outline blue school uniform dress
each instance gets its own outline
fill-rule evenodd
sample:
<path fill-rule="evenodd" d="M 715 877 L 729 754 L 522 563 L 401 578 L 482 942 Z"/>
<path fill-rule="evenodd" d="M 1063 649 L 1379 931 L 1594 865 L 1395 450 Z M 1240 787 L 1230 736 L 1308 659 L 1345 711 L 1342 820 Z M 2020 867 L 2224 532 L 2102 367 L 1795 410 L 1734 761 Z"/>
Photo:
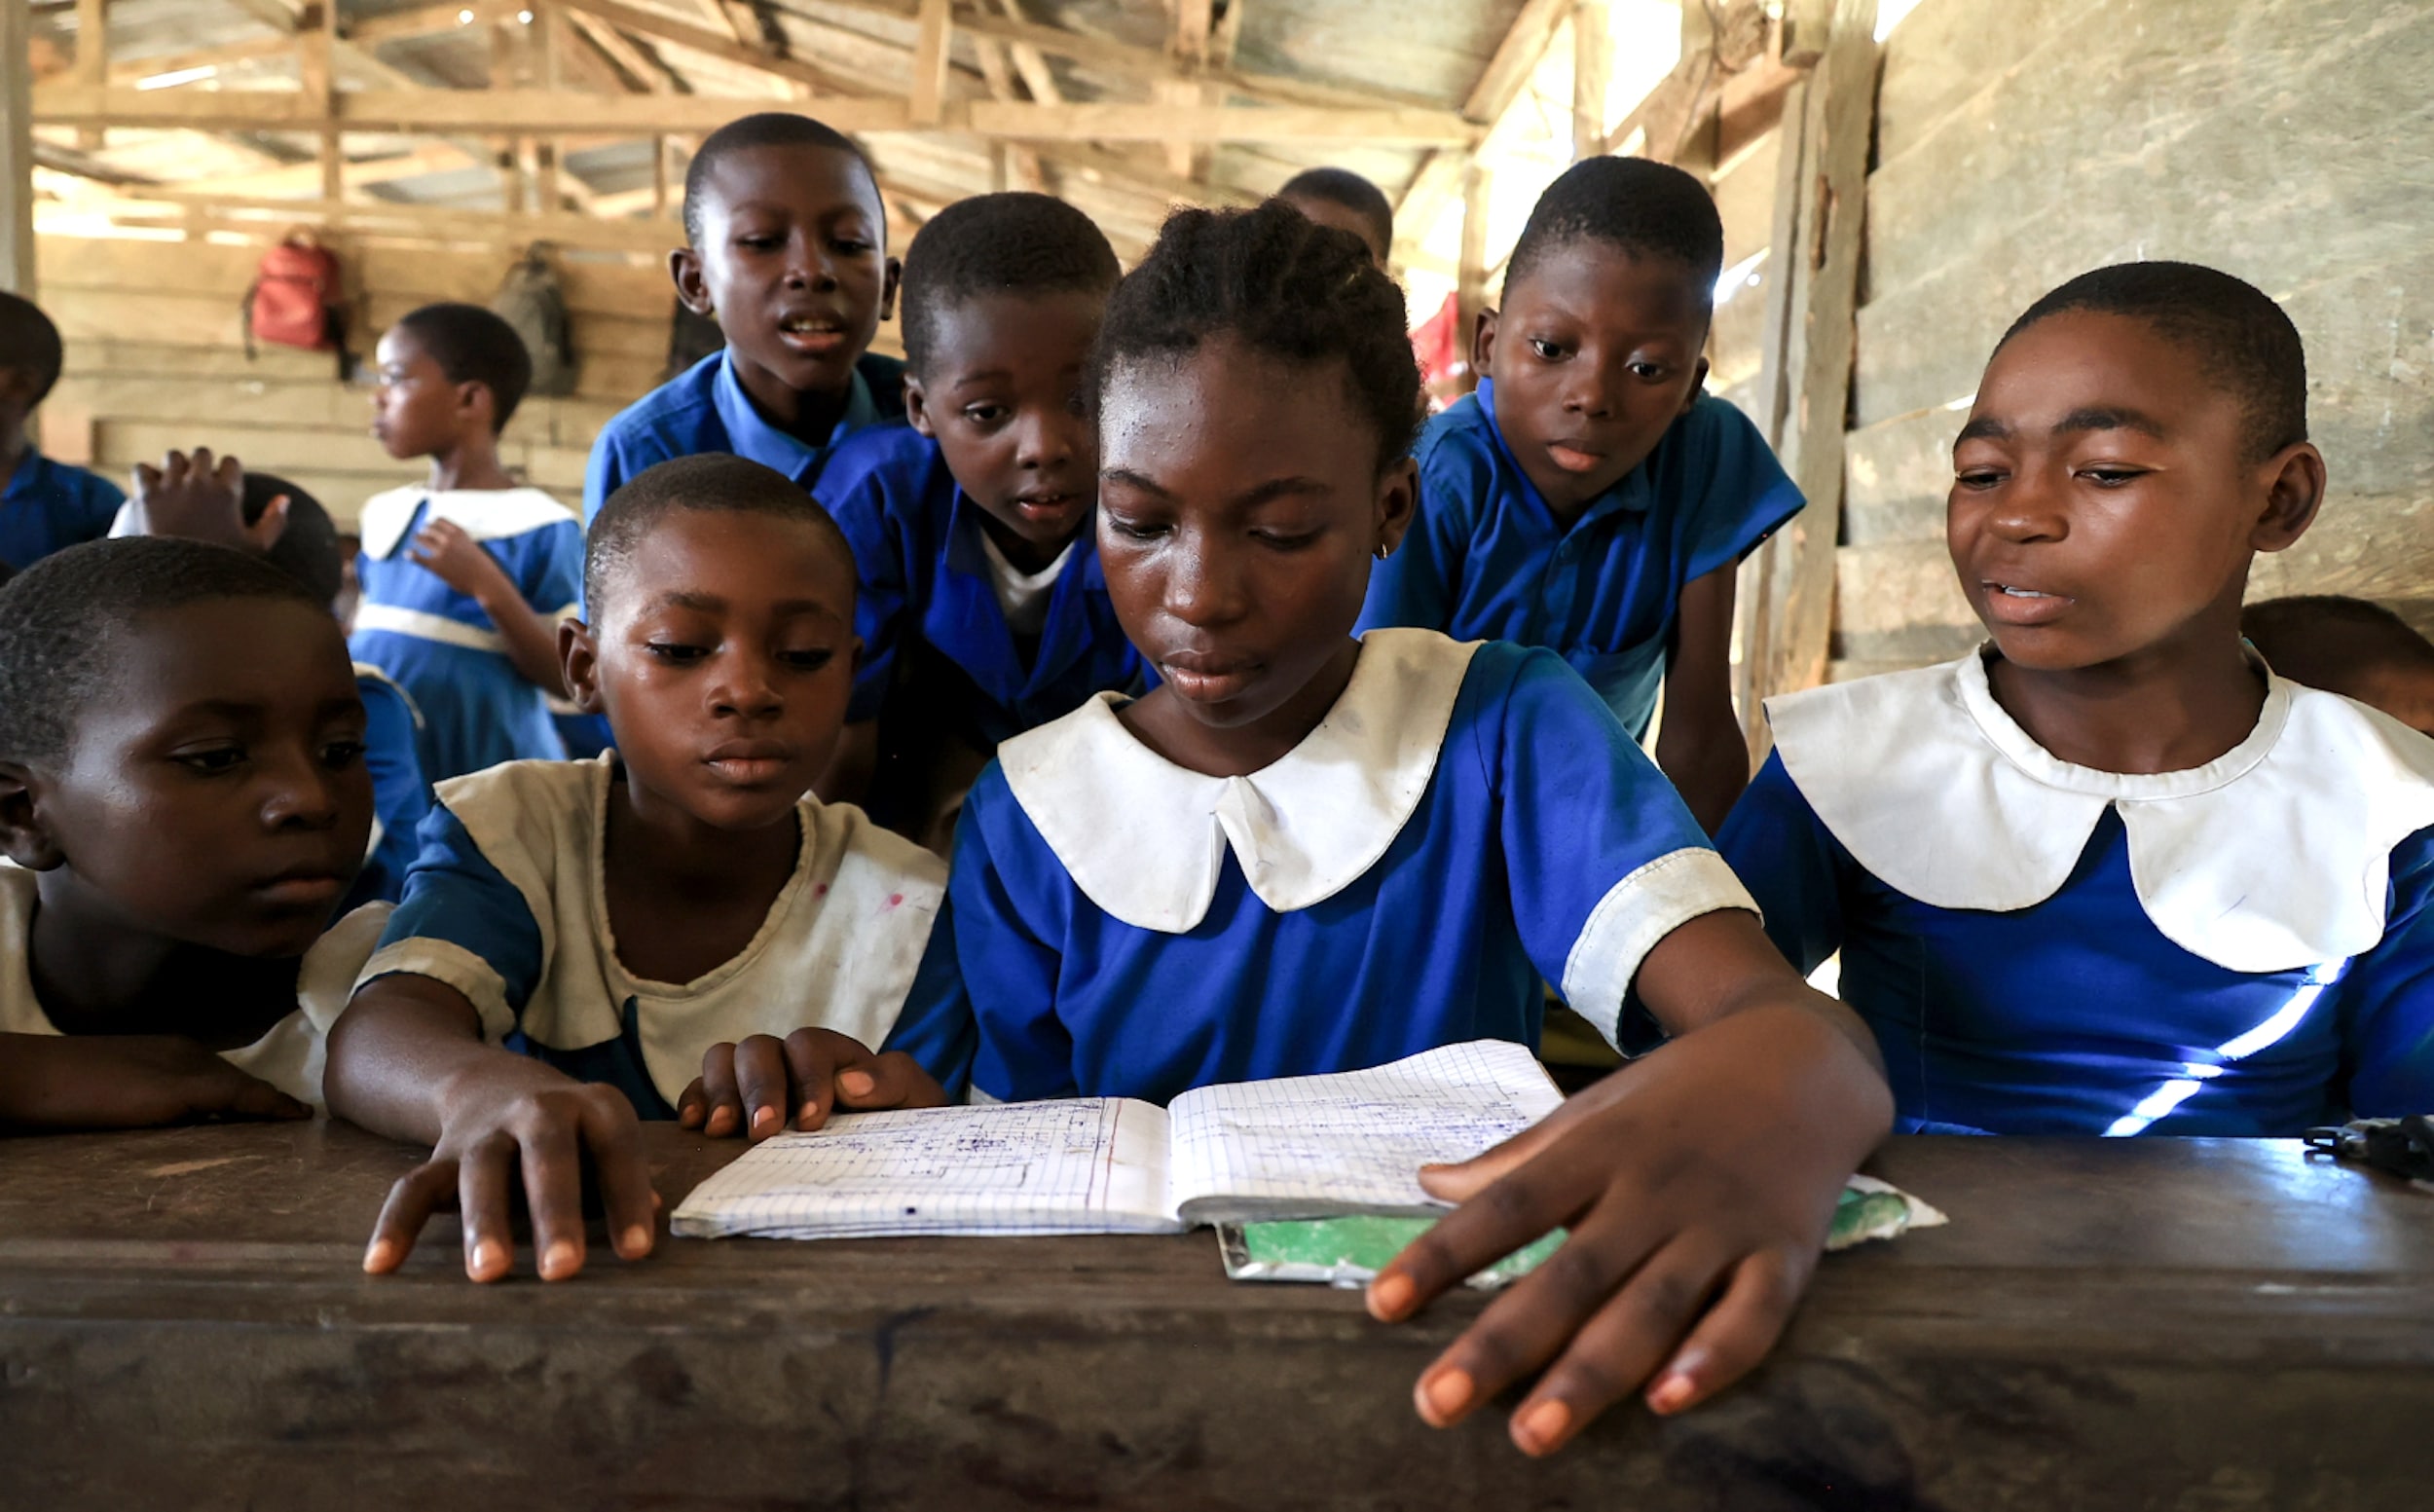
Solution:
<path fill-rule="evenodd" d="M 816 482 L 832 450 L 849 435 L 903 416 L 903 362 L 867 351 L 857 362 L 843 413 L 826 445 L 812 446 L 763 421 L 735 374 L 725 350 L 708 356 L 618 414 L 602 429 L 593 446 L 587 469 L 582 518 L 587 526 L 609 495 L 646 467 L 679 457 L 709 453 L 730 453 L 768 465 L 808 489 Z"/>
<path fill-rule="evenodd" d="M 1521 469 L 1495 424 L 1493 382 L 1482 382 L 1477 390 L 1429 420 L 1415 450 L 1420 489 L 1418 520 L 1399 549 L 1374 571 L 1359 627 L 1415 626 L 1441 630 L 1457 639 L 1499 639 L 1554 649 L 1599 691 L 1636 740 L 1645 736 L 1658 698 L 1682 590 L 1689 582 L 1739 561 L 1803 506 L 1803 499 L 1753 424 L 1728 402 L 1704 394 L 1669 428 L 1650 456 L 1565 529 Z"/>
<path fill-rule="evenodd" d="M 423 718 L 410 697 L 379 668 L 359 662 L 354 665 L 357 687 L 367 712 L 365 759 L 374 787 L 374 823 L 367 846 L 366 865 L 349 895 L 345 907 L 378 900 L 392 903 L 402 898 L 405 880 L 419 848 L 418 831 L 434 798 L 422 755 L 424 732 Z"/>
<path fill-rule="evenodd" d="M 0 562 L 19 571 L 64 547 L 106 537 L 127 496 L 116 484 L 87 469 L 50 460 L 29 444 L 0 492 Z"/>
<path fill-rule="evenodd" d="M 1214 779 L 1168 763 L 1123 727 L 1112 693 L 1004 746 L 966 802 L 949 884 L 954 943 L 978 1031 L 975 1092 L 999 1099 L 1119 1094 L 1163 1101 L 1203 1084 L 1364 1069 L 1450 1043 L 1492 1037 L 1535 1046 L 1548 979 L 1609 1039 L 1641 960 L 1664 937 L 1694 916 L 1752 904 L 1676 794 L 1591 689 L 1554 654 L 1501 643 L 1457 643 L 1432 631 L 1371 631 L 1340 701 L 1295 751 L 1251 776 Z"/>
<path fill-rule="evenodd" d="M 921 726 L 915 746 L 951 738 L 985 756 L 1006 739 L 1064 715 L 1100 690 L 1135 691 L 1144 682 L 1144 665 L 1117 621 L 1088 522 L 1055 561 L 1035 574 L 1014 570 L 982 530 L 980 508 L 956 484 L 936 442 L 903 425 L 888 425 L 856 436 L 839 447 L 814 492 L 845 533 L 860 577 L 855 628 L 865 645 L 847 719 L 881 721 L 881 746 L 903 745 L 906 724 Z M 896 818 L 883 785 L 871 807 L 884 823 Z"/>
<path fill-rule="evenodd" d="M 2073 766 L 2041 748 L 1994 700 L 1981 654 L 1768 701 L 1776 750 L 1724 825 L 1718 843 L 1761 903 L 1771 938 L 1803 972 L 1841 949 L 1840 992 L 1877 1034 L 1904 1131 L 2288 1136 L 2341 1117 L 2434 1111 L 2434 742 L 2355 702 L 2272 678 L 2255 732 L 2223 757 L 2194 770 L 2131 776 Z"/>
<path fill-rule="evenodd" d="M 542 1060 L 580 1080 L 614 1085 L 645 1118 L 669 1119 L 711 1045 L 761 1033 L 782 1037 L 804 1025 L 835 1029 L 872 1048 L 906 1051 L 951 1089 L 958 1087 L 969 1052 L 970 1020 L 946 951 L 927 952 L 942 895 L 943 867 L 934 856 L 871 824 L 859 809 L 803 798 L 795 809 L 801 843 L 795 867 L 753 938 L 736 956 L 688 983 L 664 983 L 634 976 L 618 959 L 607 906 L 603 839 L 616 769 L 613 755 L 586 762 L 519 761 L 441 784 L 406 891 L 360 980 L 402 972 L 430 977 L 462 992 L 479 1014 L 485 1039 Z"/>
<path fill-rule="evenodd" d="M 426 776 L 435 782 L 516 758 L 560 758 L 566 752 L 541 690 L 514 668 L 500 634 L 478 604 L 413 559 L 409 549 L 416 533 L 433 520 L 450 519 L 498 561 L 530 607 L 552 619 L 576 612 L 583 552 L 582 532 L 571 509 L 536 489 L 436 491 L 411 486 L 378 495 L 364 505 L 359 522 L 361 597 L 350 645 L 356 659 L 377 667 L 407 692 L 424 719 Z"/>

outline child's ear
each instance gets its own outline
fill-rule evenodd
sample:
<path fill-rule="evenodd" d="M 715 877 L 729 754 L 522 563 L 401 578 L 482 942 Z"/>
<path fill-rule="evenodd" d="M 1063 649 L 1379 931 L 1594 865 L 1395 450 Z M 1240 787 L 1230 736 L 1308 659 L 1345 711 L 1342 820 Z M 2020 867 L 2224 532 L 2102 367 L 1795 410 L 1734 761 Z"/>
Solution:
<path fill-rule="evenodd" d="M 926 407 L 926 399 L 920 379 L 908 368 L 903 378 L 903 391 L 906 421 L 917 433 L 925 437 L 936 439 L 936 430 Z"/>
<path fill-rule="evenodd" d="M 1693 379 L 1685 395 L 1680 414 L 1687 415 L 1704 393 L 1706 381 L 1711 367 L 1707 357 L 1703 355 L 1696 361 Z"/>
<path fill-rule="evenodd" d="M 467 381 L 457 386 L 457 400 L 460 413 L 469 424 L 477 424 L 485 430 L 496 432 L 497 426 L 493 424 L 495 413 L 495 394 L 487 384 L 477 381 Z"/>
<path fill-rule="evenodd" d="M 877 317 L 883 321 L 893 317 L 902 276 L 902 259 L 891 255 L 885 261 L 884 277 Z"/>
<path fill-rule="evenodd" d="M 2259 552 L 2277 552 L 2289 548 L 2303 535 L 2318 512 L 2326 487 L 2326 465 L 2319 450 L 2310 442 L 2299 442 L 2278 453 L 2259 469 L 2265 484 L 2266 505 L 2250 535 L 2250 546 Z"/>
<path fill-rule="evenodd" d="M 579 711 L 588 714 L 606 713 L 598 686 L 597 647 L 592 629 L 585 621 L 568 617 L 558 626 L 558 646 L 562 669 L 572 701 Z"/>
<path fill-rule="evenodd" d="M 1380 478 L 1375 498 L 1376 542 L 1373 554 L 1382 559 L 1395 550 L 1415 520 L 1417 511 L 1417 463 L 1410 456 L 1396 460 Z"/>
<path fill-rule="evenodd" d="M 703 275 L 702 261 L 698 252 L 688 246 L 676 249 L 670 253 L 670 271 L 679 300 L 691 313 L 706 318 L 715 318 L 715 311 Z"/>
<path fill-rule="evenodd" d="M 1497 312 L 1491 308 L 1481 310 L 1476 318 L 1471 343 L 1470 363 L 1473 373 L 1479 377 L 1493 377 L 1493 354 L 1497 323 Z"/>
<path fill-rule="evenodd" d="M 51 835 L 42 814 L 38 793 L 40 779 L 19 763 L 0 761 L 0 852 L 26 870 L 52 870 L 64 863 L 64 854 Z"/>

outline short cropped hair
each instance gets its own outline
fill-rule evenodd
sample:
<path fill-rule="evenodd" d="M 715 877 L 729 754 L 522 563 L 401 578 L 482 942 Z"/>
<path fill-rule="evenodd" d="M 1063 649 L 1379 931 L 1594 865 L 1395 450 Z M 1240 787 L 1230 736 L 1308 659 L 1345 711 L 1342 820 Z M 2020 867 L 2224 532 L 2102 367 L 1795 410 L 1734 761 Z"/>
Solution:
<path fill-rule="evenodd" d="M 2242 632 L 2276 672 L 2305 685 L 2345 693 L 2375 673 L 2390 670 L 2434 670 L 2434 645 L 2387 608 L 2368 601 L 2339 596 L 2299 596 L 2248 605 L 2241 613 Z"/>
<path fill-rule="evenodd" d="M 719 163 L 731 153 L 757 148 L 797 146 L 823 148 L 844 153 L 860 166 L 877 195 L 876 175 L 866 153 L 850 136 L 814 119 L 790 112 L 761 112 L 735 119 L 704 137 L 686 168 L 682 216 L 688 244 L 698 247 L 702 239 L 702 206 L 708 192 L 708 182 Z M 886 233 L 882 216 L 880 234 Z"/>
<path fill-rule="evenodd" d="M 1695 279 L 1702 307 L 1711 308 L 1722 266 L 1724 234 L 1713 197 L 1697 177 L 1678 167 L 1641 158 L 1595 157 L 1576 163 L 1549 185 L 1532 209 L 1509 258 L 1504 287 L 1513 288 L 1552 252 L 1585 240 L 1621 249 L 1635 258 L 1659 257 L 1681 263 Z"/>
<path fill-rule="evenodd" d="M 1095 405 L 1117 368 L 1143 359 L 1184 357 L 1208 343 L 1231 337 L 1257 352 L 1300 366 L 1343 361 L 1353 405 L 1374 426 L 1377 469 L 1382 473 L 1410 450 L 1420 414 L 1420 377 L 1406 326 L 1408 315 L 1402 292 L 1354 234 L 1315 224 L 1290 206 L 1272 200 L 1246 210 L 1180 209 L 1169 215 L 1148 256 L 1116 287 L 1101 333 L 1089 387 Z"/>
<path fill-rule="evenodd" d="M 56 326 L 34 303 L 14 294 L 0 293 L 0 368 L 29 373 L 36 383 L 32 403 L 39 404 L 55 384 L 63 363 L 62 340 Z"/>
<path fill-rule="evenodd" d="M 907 365 L 916 374 L 925 373 L 943 312 L 987 295 L 1037 296 L 1065 293 L 1108 293 L 1122 275 L 1118 258 L 1103 232 L 1081 210 L 1051 196 L 1026 191 L 979 195 L 950 203 L 920 228 L 905 252 L 901 289 L 901 330 Z"/>
<path fill-rule="evenodd" d="M 494 430 L 502 430 L 524 397 L 532 378 L 532 358 L 516 329 L 494 312 L 475 305 L 449 302 L 422 306 L 399 318 L 394 328 L 408 333 L 453 384 L 481 383 L 491 390 L 494 402 Z"/>
<path fill-rule="evenodd" d="M 311 606 L 326 616 L 329 606 L 290 574 L 257 556 L 228 547 L 172 536 L 129 536 L 79 544 L 41 559 L 0 589 L 0 760 L 54 766 L 68 758 L 77 721 L 88 707 L 111 693 L 119 649 L 129 637 L 141 633 L 145 616 L 202 602 L 230 599 L 290 601 Z"/>
<path fill-rule="evenodd" d="M 849 579 L 859 580 L 850 544 L 830 514 L 801 486 L 765 465 L 728 453 L 707 453 L 673 459 L 650 466 L 610 494 L 587 532 L 584 570 L 586 612 L 596 626 L 612 585 L 623 575 L 641 542 L 670 515 L 679 511 L 754 513 L 797 521 L 810 527 L 845 567 Z"/>
<path fill-rule="evenodd" d="M 334 521 L 320 501 L 300 487 L 274 474 L 247 472 L 244 477 L 241 509 L 245 524 L 255 524 L 274 499 L 283 496 L 289 500 L 284 529 L 264 559 L 288 573 L 326 607 L 333 606 L 344 585 L 345 556 Z"/>
<path fill-rule="evenodd" d="M 1340 205 L 1362 217 L 1376 233 L 1380 246 L 1391 248 L 1394 239 L 1392 204 L 1380 187 L 1360 174 L 1342 167 L 1320 166 L 1306 169 L 1293 176 L 1276 193 L 1276 198 L 1316 200 Z"/>
<path fill-rule="evenodd" d="M 2250 433 L 2250 461 L 2261 461 L 2307 438 L 2305 359 L 2301 336 L 2283 309 L 2258 288 L 2227 273 L 2191 263 L 2155 261 L 2119 264 L 2080 275 L 2039 299 L 2010 326 L 1995 349 L 1998 352 L 2017 334 L 2052 315 L 2081 311 L 2137 319 L 2196 358 L 2206 379 L 2239 400 Z"/>

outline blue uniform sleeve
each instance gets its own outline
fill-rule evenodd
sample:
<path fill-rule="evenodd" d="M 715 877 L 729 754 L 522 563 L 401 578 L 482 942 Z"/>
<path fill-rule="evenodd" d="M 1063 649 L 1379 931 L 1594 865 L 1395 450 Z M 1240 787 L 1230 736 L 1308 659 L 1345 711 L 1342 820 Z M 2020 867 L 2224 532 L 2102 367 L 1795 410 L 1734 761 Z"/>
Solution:
<path fill-rule="evenodd" d="M 951 899 L 943 899 L 902 1012 L 880 1050 L 908 1053 L 945 1088 L 950 1101 L 961 1101 L 969 1083 L 977 1039 L 970 1000 L 956 963 Z"/>
<path fill-rule="evenodd" d="M 1492 643 L 1477 654 L 1515 660 L 1501 719 L 1471 721 L 1501 804 L 1501 838 L 1515 923 L 1533 963 L 1572 1008 L 1614 1041 L 1624 1001 L 1645 954 L 1676 929 L 1702 914 L 1752 904 L 1678 795 L 1592 688 L 1556 654 Z"/>
<path fill-rule="evenodd" d="M 426 976 L 463 992 L 481 1016 L 486 1040 L 502 1041 L 519 1025 L 523 1010 L 539 983 L 545 965 L 542 934 L 523 895 L 485 857 L 462 825 L 443 803 L 435 803 L 421 828 L 421 850 L 407 877 L 404 900 L 391 915 L 377 951 L 364 969 L 363 979 L 399 973 Z"/>
<path fill-rule="evenodd" d="M 1493 475 L 1480 459 L 1469 458 L 1432 432 L 1419 449 L 1419 494 L 1415 522 L 1396 550 L 1374 568 L 1355 634 L 1376 628 L 1405 626 L 1454 633 L 1454 619 L 1475 525 L 1487 502 L 1480 497 Z"/>
<path fill-rule="evenodd" d="M 537 614 L 554 615 L 580 602 L 584 545 L 582 528 L 572 519 L 548 526 L 516 538 L 513 571 L 519 592 Z"/>
<path fill-rule="evenodd" d="M 947 892 L 956 959 L 971 1001 L 977 1039 L 970 1082 L 977 1091 L 1001 1102 L 1077 1095 L 1072 1038 L 1055 1010 L 1061 957 L 1039 927 L 1045 920 L 1025 917 L 1024 902 L 1044 910 L 1072 886 L 1062 875 L 1025 879 L 1025 851 L 1049 854 L 1033 832 L 1025 846 L 1020 832 L 1030 829 L 994 762 L 975 786 L 959 823 Z"/>
<path fill-rule="evenodd" d="M 1684 419 L 1684 472 L 1673 482 L 1692 511 L 1685 536 L 1686 564 L 1682 580 L 1686 582 L 1737 563 L 1804 506 L 1805 500 L 1755 425 L 1737 407 L 1712 395 L 1704 395 Z"/>
<path fill-rule="evenodd" d="M 851 723 L 878 719 L 894 670 L 909 599 L 909 575 L 904 545 L 892 525 L 888 480 L 884 469 L 860 465 L 858 453 L 828 468 L 813 490 L 815 499 L 828 509 L 849 543 L 859 576 L 854 625 L 863 646 L 846 717 Z"/>
<path fill-rule="evenodd" d="M 637 469 L 629 465 L 624 454 L 622 427 L 614 419 L 597 436 L 587 462 L 582 508 L 582 522 L 587 529 L 606 501 Z"/>
<path fill-rule="evenodd" d="M 1784 766 L 1779 754 L 1773 754 L 1737 801 L 1717 836 L 1717 847 L 1758 903 L 1769 938 L 1805 977 L 1842 946 L 1842 880 L 1846 868 L 1855 865 L 1808 804 Z"/>
<path fill-rule="evenodd" d="M 352 897 L 356 901 L 399 901 L 417 853 L 420 830 L 433 804 L 433 793 L 424 773 L 416 716 L 405 695 L 383 679 L 357 679 L 367 713 L 365 762 L 373 782 L 375 817 L 381 830 Z"/>
<path fill-rule="evenodd" d="M 2342 985 L 2349 1104 L 2356 1117 L 2390 1117 L 2434 1113 L 2434 830 L 2424 830 L 2392 851 L 2391 903 L 2383 940 L 2353 962 Z"/>

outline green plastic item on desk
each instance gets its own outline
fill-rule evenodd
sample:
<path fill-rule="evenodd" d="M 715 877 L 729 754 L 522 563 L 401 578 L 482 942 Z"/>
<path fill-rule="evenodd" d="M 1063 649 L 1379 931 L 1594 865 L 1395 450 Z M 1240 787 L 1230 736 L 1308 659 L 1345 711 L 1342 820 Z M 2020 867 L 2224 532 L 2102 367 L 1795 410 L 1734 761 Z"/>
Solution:
<path fill-rule="evenodd" d="M 1363 1286 L 1392 1258 L 1437 1221 L 1426 1217 L 1347 1216 L 1308 1220 L 1218 1225 L 1219 1243 L 1229 1278 L 1242 1280 L 1316 1282 L 1346 1287 Z M 1890 1239 L 1912 1228 L 1938 1226 L 1948 1221 L 1942 1212 L 1873 1177 L 1854 1176 L 1841 1195 L 1826 1247 L 1829 1252 L 1877 1238 Z M 1560 1228 L 1468 1279 L 1468 1285 L 1493 1291 L 1526 1275 L 1558 1248 L 1567 1235 Z"/>

